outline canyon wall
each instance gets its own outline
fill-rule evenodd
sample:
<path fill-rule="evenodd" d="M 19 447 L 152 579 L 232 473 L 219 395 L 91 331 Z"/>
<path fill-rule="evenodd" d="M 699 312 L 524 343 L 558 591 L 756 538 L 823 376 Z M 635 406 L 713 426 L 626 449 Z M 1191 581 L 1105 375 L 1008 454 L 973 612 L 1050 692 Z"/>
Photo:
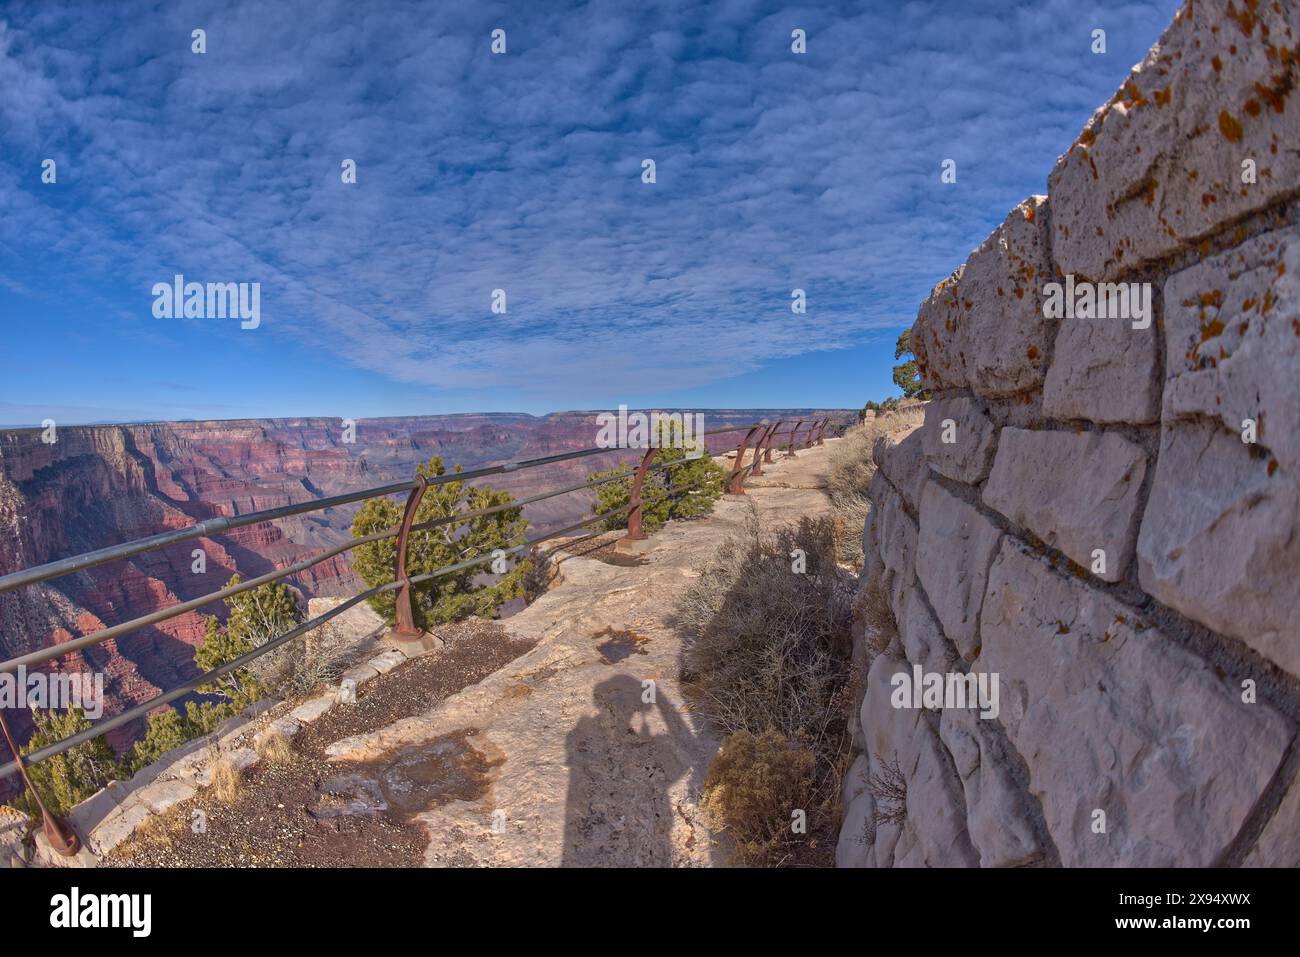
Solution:
<path fill-rule="evenodd" d="M 1050 174 L 1048 195 L 1026 199 L 921 306 L 911 336 L 924 383 L 933 393 L 922 425 L 878 440 L 855 634 L 855 659 L 863 689 L 837 859 L 842 866 L 1011 866 L 1300 865 L 1300 319 L 1300 7 L 1291 2 L 1189 2 L 1108 104 L 1100 108 Z M 997 678 L 996 718 L 951 698 L 921 704 L 890 696 L 917 667 L 924 673 Z M 1058 307 L 1061 292 L 1081 297 L 1101 283 L 1137 284 L 1099 292 L 1150 290 L 1153 318 Z"/>

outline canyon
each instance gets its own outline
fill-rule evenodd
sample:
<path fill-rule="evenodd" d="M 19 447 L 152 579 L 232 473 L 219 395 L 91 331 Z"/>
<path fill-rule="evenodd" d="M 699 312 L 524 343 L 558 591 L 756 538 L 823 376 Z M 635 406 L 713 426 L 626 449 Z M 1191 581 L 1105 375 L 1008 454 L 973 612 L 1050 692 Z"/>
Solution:
<path fill-rule="evenodd" d="M 0 431 L 0 574 L 222 516 L 234 516 L 405 480 L 432 455 L 469 469 L 592 447 L 600 431 L 596 412 L 564 412 L 542 416 L 508 413 L 437 415 L 351 420 L 322 417 L 60 426 L 48 445 L 37 428 Z M 348 538 L 355 505 L 246 526 L 214 537 L 185 542 L 0 595 L 0 654 L 6 659 L 221 589 L 236 570 L 246 578 L 284 567 Z M 192 656 L 204 633 L 203 615 L 225 613 L 219 602 L 50 663 L 51 670 L 103 673 L 106 687 L 105 714 L 114 715 L 194 675 Z M 614 452 L 493 477 L 486 481 L 519 497 L 581 482 L 589 472 L 635 458 L 636 453 Z M 289 583 L 303 599 L 354 594 L 360 584 L 343 554 L 290 577 Z M 592 496 L 578 492 L 526 506 L 533 536 L 570 524 L 590 513 Z M 706 410 L 707 429 L 778 419 L 848 418 L 845 410 Z M 109 735 L 119 751 L 141 732 L 130 725 Z M 30 733 L 30 720 L 24 711 L 8 713 L 21 740 Z M 731 447 L 744 432 L 710 436 L 711 450 Z M 205 568 L 195 573 L 194 549 L 202 549 Z"/>

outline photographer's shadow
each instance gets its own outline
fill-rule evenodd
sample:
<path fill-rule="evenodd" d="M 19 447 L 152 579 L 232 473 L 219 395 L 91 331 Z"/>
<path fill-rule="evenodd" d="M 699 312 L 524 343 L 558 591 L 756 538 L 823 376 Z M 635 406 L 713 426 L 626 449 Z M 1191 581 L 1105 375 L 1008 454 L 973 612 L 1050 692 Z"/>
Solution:
<path fill-rule="evenodd" d="M 620 673 L 593 687 L 593 701 L 598 714 L 580 719 L 566 737 L 569 777 L 562 865 L 567 866 L 670 866 L 677 863 L 673 839 L 674 821 L 687 817 L 673 806 L 671 790 L 677 782 L 689 776 L 691 794 L 698 794 L 706 768 L 692 758 L 697 734 L 657 687 L 652 698 L 641 681 Z M 665 730 L 652 731 L 657 715 Z M 692 849 L 691 836 L 687 836 L 686 850 Z"/>

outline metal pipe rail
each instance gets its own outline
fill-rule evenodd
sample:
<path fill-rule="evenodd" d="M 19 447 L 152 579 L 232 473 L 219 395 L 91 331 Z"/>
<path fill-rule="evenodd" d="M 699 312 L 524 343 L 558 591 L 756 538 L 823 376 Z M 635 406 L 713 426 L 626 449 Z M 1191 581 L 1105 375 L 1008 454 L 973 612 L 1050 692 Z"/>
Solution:
<path fill-rule="evenodd" d="M 257 658 L 309 632 L 365 600 L 400 588 L 403 582 L 396 580 L 371 588 L 346 600 L 339 605 L 252 650 L 123 712 L 23 757 L 22 766 L 34 764 L 100 736 L 146 715 L 155 708 L 168 704 L 196 690 L 201 686 L 241 668 Z M 433 580 L 491 562 L 499 556 L 525 552 L 544 542 L 628 511 L 633 507 L 630 503 L 505 549 L 488 553 L 409 578 L 411 584 Z M 20 762 L 15 760 L 0 766 L 0 780 L 20 772 Z M 689 486 L 675 486 L 647 501 L 653 503 L 683 491 L 689 490 Z"/>
<path fill-rule="evenodd" d="M 48 661 L 158 623 L 216 602 L 298 573 L 358 546 L 398 536 L 400 532 L 400 525 L 391 529 L 352 539 L 288 566 L 216 591 L 101 630 L 0 662 L 0 674 Z M 450 525 L 528 505 L 542 500 L 624 479 L 626 475 L 613 475 L 604 478 L 577 484 L 500 505 L 445 517 L 412 525 L 409 531 L 419 531 Z M 676 463 L 663 463 L 655 468 L 663 468 Z"/>
<path fill-rule="evenodd" d="M 534 550 L 539 544 L 623 513 L 629 513 L 628 538 L 645 538 L 641 525 L 643 507 L 691 489 L 676 485 L 646 501 L 640 496 L 644 478 L 650 472 L 681 466 L 690 460 L 674 459 L 651 463 L 659 448 L 647 448 L 635 473 L 617 470 L 613 474 L 494 506 L 417 523 L 413 521 L 421 497 L 428 487 L 529 469 L 591 456 L 639 448 L 624 446 L 612 448 L 592 447 L 528 460 L 416 479 L 243 515 L 209 519 L 187 527 L 104 548 L 0 576 L 0 594 L 166 546 L 263 522 L 404 492 L 409 493 L 401 525 L 347 541 L 288 566 L 158 611 L 43 649 L 0 662 L 0 674 L 50 661 L 297 573 L 361 545 L 395 537 L 399 539 L 395 580 L 371 588 L 239 657 L 69 737 L 21 757 L 11 743 L 15 759 L 0 767 L 0 780 L 21 773 L 41 812 L 51 845 L 62 854 L 75 853 L 79 845 L 75 834 L 46 810 L 24 769 L 114 730 L 184 696 L 316 628 L 363 601 L 391 591 L 398 591 L 396 637 L 409 637 L 414 628 L 410 596 L 410 586 L 480 566 L 502 556 Z M 405 568 L 406 548 L 411 532 L 464 523 L 479 517 L 517 509 L 554 497 L 630 478 L 633 483 L 627 504 L 505 549 L 501 549 L 416 576 L 407 576 Z M 777 433 L 781 421 L 719 428 L 702 433 L 702 437 L 744 431 L 733 470 L 724 485 L 728 494 L 743 495 L 745 477 L 761 474 L 764 452 L 770 462 L 771 443 L 777 434 L 790 434 L 787 452 L 792 455 L 801 421 L 788 433 Z M 823 419 L 808 430 L 807 445 L 811 447 L 816 426 L 823 431 L 830 419 Z M 755 456 L 748 466 L 742 464 L 751 439 Z"/>

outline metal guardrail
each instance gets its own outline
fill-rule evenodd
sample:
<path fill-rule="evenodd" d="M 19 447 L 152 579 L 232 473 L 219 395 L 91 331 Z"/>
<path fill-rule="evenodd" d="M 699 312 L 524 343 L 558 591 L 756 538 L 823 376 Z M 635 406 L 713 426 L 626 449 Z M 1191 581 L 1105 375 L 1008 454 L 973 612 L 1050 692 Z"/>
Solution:
<path fill-rule="evenodd" d="M 414 623 L 410 586 L 463 571 L 505 556 L 535 551 L 539 544 L 627 512 L 629 540 L 644 539 L 643 508 L 690 489 L 674 486 L 647 500 L 641 496 L 646 475 L 685 464 L 683 459 L 653 461 L 661 449 L 647 447 L 635 472 L 624 471 L 490 507 L 417 523 L 413 520 L 424 492 L 432 486 L 525 470 L 590 456 L 641 449 L 626 447 L 596 447 L 432 477 L 419 474 L 416 479 L 238 516 L 214 518 L 183 528 L 100 549 L 0 576 L 0 594 L 170 545 L 271 520 L 408 492 L 401 525 L 347 541 L 286 567 L 131 620 L 0 662 L 0 674 L 59 658 L 295 574 L 359 546 L 397 536 L 398 540 L 394 580 L 368 589 L 241 656 L 64 739 L 22 756 L 0 709 L 0 728 L 15 759 L 0 766 L 0 780 L 19 773 L 41 812 L 44 829 L 52 847 L 61 854 L 75 855 L 81 843 L 70 827 L 47 810 L 26 768 L 112 731 L 186 695 L 309 632 L 361 602 L 396 590 L 396 626 L 390 635 L 397 640 L 417 640 L 423 635 Z M 415 576 L 406 574 L 406 554 L 410 533 L 516 509 L 557 496 L 629 479 L 633 481 L 627 504 L 524 542 Z M 703 437 L 744 431 L 724 492 L 743 496 L 745 477 L 762 474 L 762 464 L 771 462 L 773 440 L 779 435 L 789 435 L 785 453 L 793 457 L 802 420 L 786 432 L 779 432 L 781 421 L 708 430 Z M 804 447 L 823 444 L 829 417 L 809 424 Z M 752 441 L 752 462 L 743 464 Z"/>

